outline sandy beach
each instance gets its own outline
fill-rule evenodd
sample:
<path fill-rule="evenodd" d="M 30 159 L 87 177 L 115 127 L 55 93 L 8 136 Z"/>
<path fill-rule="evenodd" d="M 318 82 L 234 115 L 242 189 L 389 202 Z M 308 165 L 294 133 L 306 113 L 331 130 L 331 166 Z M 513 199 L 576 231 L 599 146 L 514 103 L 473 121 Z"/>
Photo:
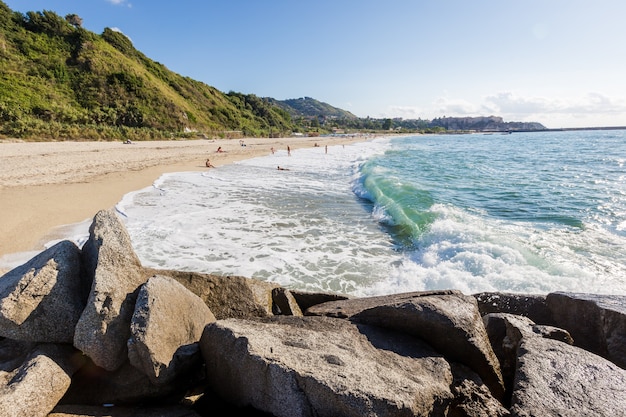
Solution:
<path fill-rule="evenodd" d="M 43 250 L 44 244 L 54 238 L 55 229 L 61 226 L 81 222 L 91 218 L 99 210 L 113 207 L 125 194 L 149 186 L 164 173 L 206 170 L 205 162 L 207 157 L 217 169 L 224 164 L 269 154 L 272 149 L 285 151 L 288 145 L 292 151 L 306 147 L 346 144 L 368 140 L 366 136 L 351 137 L 311 137 L 271 139 L 265 138 L 245 138 L 242 147 L 239 139 L 154 141 L 126 144 L 119 142 L 29 142 L 0 140 L 0 240 L 0 257 L 19 252 Z M 224 152 L 216 152 L 219 146 Z"/>

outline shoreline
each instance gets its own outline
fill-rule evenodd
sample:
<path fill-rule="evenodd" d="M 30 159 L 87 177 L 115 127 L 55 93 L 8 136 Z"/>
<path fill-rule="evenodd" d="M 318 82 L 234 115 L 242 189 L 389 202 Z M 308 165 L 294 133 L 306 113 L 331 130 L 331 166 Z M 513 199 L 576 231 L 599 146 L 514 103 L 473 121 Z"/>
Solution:
<path fill-rule="evenodd" d="M 38 142 L 0 141 L 0 231 L 0 260 L 15 254 L 45 249 L 45 243 L 55 239 L 55 232 L 64 226 L 80 223 L 90 219 L 100 210 L 115 206 L 126 194 L 150 186 L 163 174 L 175 172 L 202 171 L 206 170 L 205 162 L 208 157 L 215 168 L 239 161 L 269 154 L 272 146 L 276 151 L 316 146 L 332 146 L 366 141 L 374 136 L 349 136 L 341 137 L 249 138 L 208 140 L 204 139 L 136 142 L 129 144 L 118 142 Z M 222 147 L 223 153 L 216 153 L 217 147 Z M 0 275 L 4 272 L 0 264 Z M 246 145 L 241 147 L 240 140 Z"/>

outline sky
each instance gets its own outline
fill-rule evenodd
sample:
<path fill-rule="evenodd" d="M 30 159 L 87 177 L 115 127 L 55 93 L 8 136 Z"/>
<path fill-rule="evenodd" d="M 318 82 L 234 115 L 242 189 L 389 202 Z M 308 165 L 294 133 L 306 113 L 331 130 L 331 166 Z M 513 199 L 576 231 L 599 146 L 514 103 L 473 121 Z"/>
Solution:
<path fill-rule="evenodd" d="M 620 0 L 376 0 L 177 0 L 3 0 L 12 10 L 21 12 L 51 10 L 62 16 L 73 13 L 83 18 L 83 27 L 99 34 L 107 27 L 120 31 L 130 38 L 136 49 L 175 72 L 203 82 L 225 92 L 233 91 L 281 100 L 310 97 L 351 112 L 357 116 L 378 118 L 431 119 L 439 117 L 500 116 L 506 121 L 538 122 L 549 128 L 615 126 L 626 126 L 626 1 Z"/>

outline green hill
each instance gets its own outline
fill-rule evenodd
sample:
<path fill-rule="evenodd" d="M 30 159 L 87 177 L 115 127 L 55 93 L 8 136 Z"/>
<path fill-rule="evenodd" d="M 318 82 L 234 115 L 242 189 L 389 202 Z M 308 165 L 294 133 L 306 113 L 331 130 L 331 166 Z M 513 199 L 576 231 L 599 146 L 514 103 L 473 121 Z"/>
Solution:
<path fill-rule="evenodd" d="M 354 120 L 358 119 L 358 117 L 347 111 L 309 97 L 302 98 L 282 100 L 280 101 L 268 98 L 269 102 L 276 105 L 287 111 L 293 118 L 302 117 L 309 118 L 316 117 L 333 118 L 337 119 Z"/>
<path fill-rule="evenodd" d="M 228 135 L 234 132 L 250 136 L 264 136 L 291 132 L 294 128 L 289 113 L 265 99 L 233 92 L 225 94 L 210 86 L 175 73 L 136 50 L 129 39 L 122 34 L 107 28 L 99 35 L 82 28 L 80 16 L 72 15 L 61 17 L 51 11 L 20 13 L 11 11 L 7 5 L 0 1 L 0 136 L 39 139 L 105 139 L 127 138 L 144 139 L 202 135 L 216 137 Z"/>

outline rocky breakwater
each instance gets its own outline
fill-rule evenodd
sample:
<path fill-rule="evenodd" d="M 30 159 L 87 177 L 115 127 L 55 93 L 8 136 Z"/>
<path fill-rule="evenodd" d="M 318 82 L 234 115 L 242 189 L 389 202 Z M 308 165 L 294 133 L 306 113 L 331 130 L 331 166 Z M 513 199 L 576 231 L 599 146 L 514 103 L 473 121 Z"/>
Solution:
<path fill-rule="evenodd" d="M 68 240 L 59 243 L 0 278 L 0 416 L 150 416 L 177 417 L 226 415 L 327 416 L 626 416 L 626 297 L 557 293 L 544 296 L 488 293 L 468 295 L 455 291 L 419 292 L 367 298 L 351 298 L 330 294 L 291 291 L 275 284 L 245 278 L 143 268 L 133 249 L 127 231 L 114 210 L 97 212 L 90 229 L 90 237 L 81 250 Z"/>

